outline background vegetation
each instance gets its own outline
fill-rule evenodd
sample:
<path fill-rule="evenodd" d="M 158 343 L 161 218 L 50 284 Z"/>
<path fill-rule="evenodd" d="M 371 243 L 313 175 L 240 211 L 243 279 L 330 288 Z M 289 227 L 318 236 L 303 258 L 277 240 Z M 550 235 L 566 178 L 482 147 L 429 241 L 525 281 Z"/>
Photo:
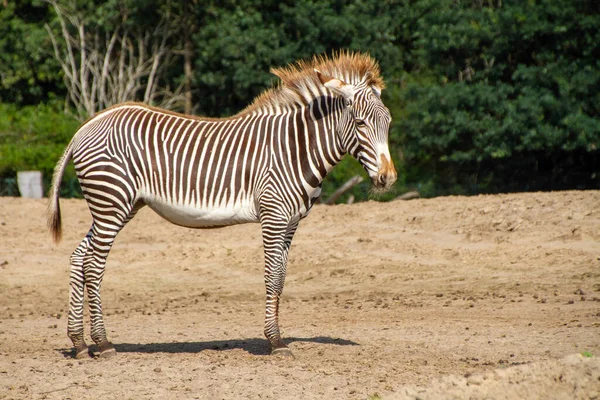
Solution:
<path fill-rule="evenodd" d="M 395 191 L 384 200 L 415 188 L 424 196 L 536 190 L 600 188 L 600 3 L 589 0 L 544 0 L 514 1 L 498 0 L 280 1 L 214 1 L 126 0 L 92 1 L 74 0 L 57 2 L 102 40 L 118 28 L 137 34 L 154 31 L 157 25 L 164 28 L 172 61 L 163 71 L 159 84 L 167 88 L 185 88 L 196 115 L 229 116 L 246 106 L 251 99 L 275 81 L 268 68 L 342 48 L 368 52 L 379 61 L 388 86 L 383 97 L 395 118 L 390 133 L 391 151 L 401 175 Z M 63 69 L 55 56 L 49 32 L 60 38 L 61 28 L 54 8 L 47 2 L 33 0 L 0 2 L 0 179 L 13 178 L 18 170 L 39 169 L 49 179 L 54 164 L 82 118 L 70 100 Z M 324 197 L 353 175 L 363 170 L 350 158 L 337 167 L 324 185 Z M 364 182 L 351 193 L 359 200 L 368 198 L 368 183 Z M 172 108 L 183 110 L 190 107 L 184 101 L 171 103 Z M 6 184 L 0 192 L 9 193 Z"/>

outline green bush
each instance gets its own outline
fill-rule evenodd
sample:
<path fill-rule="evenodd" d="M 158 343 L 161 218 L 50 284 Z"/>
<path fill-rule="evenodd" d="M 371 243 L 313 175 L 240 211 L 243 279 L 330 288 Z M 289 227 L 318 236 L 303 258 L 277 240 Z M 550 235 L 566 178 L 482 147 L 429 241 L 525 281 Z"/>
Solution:
<path fill-rule="evenodd" d="M 141 2 L 123 2 L 116 8 L 112 2 L 75 3 L 84 16 L 102 22 L 108 36 L 118 16 L 126 16 L 127 27 L 140 32 L 155 27 L 159 16 L 170 15 L 170 28 L 182 33 L 174 36 L 169 46 L 177 52 L 189 44 L 193 51 L 192 92 L 195 113 L 217 117 L 237 113 L 275 80 L 268 68 L 339 49 L 368 52 L 379 61 L 388 87 L 382 95 L 394 118 L 390 133 L 390 150 L 400 176 L 394 192 L 381 197 L 386 200 L 408 190 L 418 189 L 422 196 L 508 191 L 600 188 L 600 7 L 590 0 L 480 1 L 430 0 L 375 2 L 304 0 L 293 2 L 258 1 L 177 3 L 153 0 Z M 51 100 L 66 93 L 57 61 L 53 59 L 44 25 L 48 23 L 60 36 L 58 20 L 46 2 L 24 0 L 0 9 L 0 176 L 14 176 L 17 169 L 41 169 L 46 177 L 79 124 L 61 111 L 63 105 Z M 368 178 L 356 162 L 347 157 L 322 184 L 324 199 L 355 174 L 361 174 L 366 180 L 338 201 L 345 201 L 352 193 L 357 201 L 370 198 Z M 170 66 L 167 85 L 173 89 L 185 78 L 181 62 Z"/>
<path fill-rule="evenodd" d="M 436 194 L 491 192 L 513 190 L 544 190 L 562 188 L 600 188 L 600 178 L 596 174 L 600 160 L 600 32 L 597 28 L 600 22 L 597 6 L 588 1 L 546 0 L 493 6 L 495 2 L 457 4 L 448 0 L 441 2 L 438 10 L 424 15 L 419 21 L 415 35 L 417 62 L 421 69 L 412 73 L 395 91 L 402 109 L 392 130 L 391 139 L 393 146 L 402 148 L 404 162 L 409 173 L 409 182 L 433 182 Z"/>
<path fill-rule="evenodd" d="M 56 163 L 79 126 L 79 122 L 74 117 L 59 110 L 58 104 L 54 103 L 32 106 L 18 107 L 13 104 L 0 103 L 0 177 L 14 177 L 17 171 L 24 170 L 41 170 L 46 177 L 51 176 Z M 72 168 L 67 171 L 67 178 L 73 175 Z"/>

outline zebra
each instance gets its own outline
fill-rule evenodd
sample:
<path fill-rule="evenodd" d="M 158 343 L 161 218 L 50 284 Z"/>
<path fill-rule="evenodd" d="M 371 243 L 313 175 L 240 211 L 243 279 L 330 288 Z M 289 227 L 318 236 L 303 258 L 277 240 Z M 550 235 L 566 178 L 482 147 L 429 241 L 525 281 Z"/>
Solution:
<path fill-rule="evenodd" d="M 99 350 L 99 358 L 116 354 L 115 346 L 108 340 L 103 318 L 100 291 L 107 257 L 116 235 L 146 205 L 171 223 L 192 228 L 213 228 L 244 223 L 260 223 L 264 247 L 266 299 L 264 333 L 270 344 L 271 355 L 294 356 L 281 338 L 279 326 L 279 302 L 285 280 L 289 248 L 300 220 L 306 217 L 319 196 L 324 177 L 348 153 L 358 160 L 371 179 L 374 190 L 387 191 L 398 178 L 388 147 L 388 132 L 392 116 L 380 98 L 384 85 L 377 62 L 366 53 L 339 52 L 329 56 L 318 56 L 270 71 L 280 79 L 280 83 L 265 91 L 242 111 L 228 118 L 206 118 L 179 114 L 139 103 L 125 103 L 110 107 L 89 119 L 78 129 L 56 165 L 49 194 L 48 226 L 56 244 L 62 236 L 59 189 L 66 165 L 72 160 L 82 191 L 92 216 L 91 228 L 70 257 L 70 286 L 67 334 L 73 344 L 76 359 L 92 355 L 84 339 L 83 308 L 87 291 L 92 338 Z"/>

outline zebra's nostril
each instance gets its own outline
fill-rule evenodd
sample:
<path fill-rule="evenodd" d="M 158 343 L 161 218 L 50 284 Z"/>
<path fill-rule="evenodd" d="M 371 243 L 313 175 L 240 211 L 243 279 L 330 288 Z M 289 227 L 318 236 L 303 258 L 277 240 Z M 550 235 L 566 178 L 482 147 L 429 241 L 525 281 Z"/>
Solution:
<path fill-rule="evenodd" d="M 379 175 L 378 179 L 378 183 L 382 185 L 385 185 L 386 179 L 384 175 Z"/>

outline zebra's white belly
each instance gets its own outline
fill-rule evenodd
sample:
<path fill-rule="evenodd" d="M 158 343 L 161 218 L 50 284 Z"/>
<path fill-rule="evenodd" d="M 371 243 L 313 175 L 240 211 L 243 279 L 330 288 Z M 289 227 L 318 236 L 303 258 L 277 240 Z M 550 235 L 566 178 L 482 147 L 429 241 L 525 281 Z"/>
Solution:
<path fill-rule="evenodd" d="M 207 228 L 224 226 L 252 222 L 258 222 L 257 214 L 253 202 L 247 201 L 240 204 L 204 208 L 196 207 L 192 205 L 183 205 L 171 204 L 159 199 L 154 198 L 150 199 L 145 198 L 145 203 L 158 214 L 167 220 L 178 225 L 193 228 Z"/>

